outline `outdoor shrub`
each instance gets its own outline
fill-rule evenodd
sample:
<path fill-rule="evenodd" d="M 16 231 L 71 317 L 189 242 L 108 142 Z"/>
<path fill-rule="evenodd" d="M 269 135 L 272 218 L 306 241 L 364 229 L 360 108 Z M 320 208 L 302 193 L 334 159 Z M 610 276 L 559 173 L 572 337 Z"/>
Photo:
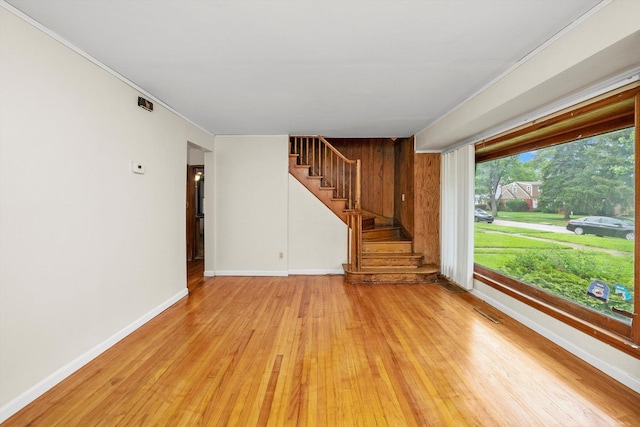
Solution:
<path fill-rule="evenodd" d="M 633 288 L 633 268 L 626 264 L 633 263 L 632 259 L 628 259 L 611 256 L 605 256 L 591 251 L 558 249 L 544 250 L 534 250 L 523 252 L 517 257 L 507 260 L 503 268 L 503 272 L 512 277 L 584 306 L 611 315 L 610 306 L 633 312 L 632 300 L 622 301 L 620 297 L 614 293 L 613 286 L 617 283 L 624 284 L 631 292 Z M 611 287 L 610 302 L 606 303 L 587 295 L 588 284 L 594 279 L 602 280 Z"/>
<path fill-rule="evenodd" d="M 520 212 L 529 211 L 529 207 L 525 200 L 507 200 L 506 204 L 510 211 L 516 212 Z"/>

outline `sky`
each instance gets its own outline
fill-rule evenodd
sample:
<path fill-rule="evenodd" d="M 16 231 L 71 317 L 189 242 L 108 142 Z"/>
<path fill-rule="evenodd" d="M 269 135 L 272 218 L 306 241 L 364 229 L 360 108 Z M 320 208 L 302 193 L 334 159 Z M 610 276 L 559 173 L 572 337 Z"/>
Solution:
<path fill-rule="evenodd" d="M 519 155 L 519 157 L 520 161 L 524 163 L 530 161 L 533 157 L 533 152 L 527 152 Z"/>

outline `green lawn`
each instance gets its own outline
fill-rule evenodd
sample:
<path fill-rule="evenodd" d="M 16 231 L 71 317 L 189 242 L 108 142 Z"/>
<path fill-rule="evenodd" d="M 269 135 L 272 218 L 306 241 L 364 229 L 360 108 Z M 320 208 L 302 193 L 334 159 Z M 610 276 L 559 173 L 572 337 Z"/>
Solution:
<path fill-rule="evenodd" d="M 556 225 L 566 226 L 568 220 L 564 218 L 564 214 L 554 214 L 538 212 L 512 212 L 498 211 L 497 219 L 521 222 Z M 582 217 L 582 216 L 575 215 L 570 218 L 574 219 Z"/>
<path fill-rule="evenodd" d="M 633 312 L 632 301 L 625 301 L 613 291 L 613 284 L 623 284 L 629 291 L 633 291 L 634 271 L 633 243 L 622 239 L 603 238 L 554 233 L 477 223 L 475 229 L 475 243 L 474 262 L 544 290 L 621 320 L 628 321 L 610 311 L 612 306 Z M 592 279 L 599 279 L 612 286 L 610 302 L 606 303 L 587 295 L 587 289 Z M 596 250 L 573 249 L 561 242 L 575 243 L 596 248 L 604 248 L 621 252 L 617 255 Z M 544 239 L 548 241 L 534 240 L 526 236 Z"/>
<path fill-rule="evenodd" d="M 632 254 L 634 250 L 634 242 L 618 238 L 600 237 L 588 235 L 563 234 L 536 230 L 532 230 L 516 227 L 500 226 L 495 224 L 475 223 L 476 230 L 498 231 L 502 233 L 516 234 L 523 236 L 528 236 L 552 240 L 559 242 L 564 242 L 605 249 L 614 250 L 627 253 Z"/>
<path fill-rule="evenodd" d="M 560 245 L 550 242 L 535 240 L 525 237 L 508 234 L 499 233 L 484 231 L 486 232 L 479 232 L 475 234 L 475 246 L 482 248 L 553 248 L 558 248 Z"/>

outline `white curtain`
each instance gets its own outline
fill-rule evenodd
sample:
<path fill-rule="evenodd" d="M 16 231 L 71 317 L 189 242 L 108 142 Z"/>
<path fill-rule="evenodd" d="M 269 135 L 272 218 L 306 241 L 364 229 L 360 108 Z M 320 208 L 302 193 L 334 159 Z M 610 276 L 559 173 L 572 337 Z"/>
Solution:
<path fill-rule="evenodd" d="M 473 285 L 473 237 L 474 221 L 473 217 L 474 203 L 475 150 L 473 145 L 468 145 L 442 155 L 441 182 L 441 231 L 440 235 L 441 251 L 441 273 L 459 285 L 467 289 L 471 289 Z"/>

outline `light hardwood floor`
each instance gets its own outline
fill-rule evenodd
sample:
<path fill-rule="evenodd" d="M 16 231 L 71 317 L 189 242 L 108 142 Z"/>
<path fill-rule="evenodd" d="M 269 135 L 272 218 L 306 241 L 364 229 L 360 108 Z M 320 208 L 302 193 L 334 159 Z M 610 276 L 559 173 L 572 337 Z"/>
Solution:
<path fill-rule="evenodd" d="M 341 276 L 293 276 L 276 278 L 218 277 L 204 280 L 190 294 L 7 421 L 6 426 L 154 426 L 230 425 L 245 426 L 439 426 L 583 426 L 640 425 L 640 396 L 565 351 L 468 294 L 450 293 L 437 285 L 347 285 Z M 496 325 L 473 310 L 477 307 L 504 322 Z"/>

